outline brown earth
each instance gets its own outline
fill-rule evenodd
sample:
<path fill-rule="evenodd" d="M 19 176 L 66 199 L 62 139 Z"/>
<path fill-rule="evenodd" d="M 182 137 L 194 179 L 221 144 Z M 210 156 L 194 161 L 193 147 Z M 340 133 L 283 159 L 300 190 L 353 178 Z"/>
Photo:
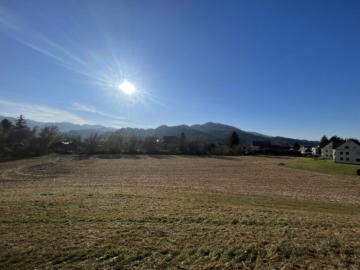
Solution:
<path fill-rule="evenodd" d="M 286 168 L 282 164 L 299 160 L 299 158 L 287 157 L 264 157 L 254 156 L 220 157 L 178 156 L 164 155 L 108 156 L 95 156 L 88 158 L 73 156 L 52 155 L 48 157 L 42 157 L 24 161 L 4 162 L 0 164 L 0 188 L 60 187 L 109 187 L 113 186 L 142 187 L 169 189 L 188 189 L 211 192 L 283 197 L 295 199 L 343 203 L 360 204 L 360 181 L 359 177 L 326 174 Z"/>

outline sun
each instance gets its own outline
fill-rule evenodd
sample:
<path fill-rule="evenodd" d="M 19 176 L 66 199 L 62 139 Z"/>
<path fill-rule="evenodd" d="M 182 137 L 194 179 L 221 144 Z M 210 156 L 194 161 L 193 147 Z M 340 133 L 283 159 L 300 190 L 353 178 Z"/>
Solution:
<path fill-rule="evenodd" d="M 128 95 L 132 95 L 135 91 L 136 89 L 134 85 L 129 82 L 126 81 L 124 82 L 119 85 L 119 89 L 123 91 L 124 93 Z"/>

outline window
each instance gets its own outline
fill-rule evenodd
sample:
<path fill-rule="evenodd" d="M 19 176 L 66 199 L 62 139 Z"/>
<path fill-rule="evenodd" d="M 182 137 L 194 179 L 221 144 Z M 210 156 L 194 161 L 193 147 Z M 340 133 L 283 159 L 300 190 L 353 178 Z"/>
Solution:
<path fill-rule="evenodd" d="M 329 156 L 332 157 L 332 155 Z"/>
<path fill-rule="evenodd" d="M 360 158 L 359 160 L 357 157 L 356 162 L 360 162 Z"/>
<path fill-rule="evenodd" d="M 328 155 L 325 156 L 328 157 Z"/>
<path fill-rule="evenodd" d="M 341 162 L 343 159 L 341 156 L 340 158 Z"/>
<path fill-rule="evenodd" d="M 349 161 L 349 158 L 346 158 L 346 161 Z"/>
<path fill-rule="evenodd" d="M 340 152 L 340 155 L 344 154 L 342 153 L 344 152 Z"/>
<path fill-rule="evenodd" d="M 325 151 L 328 152 L 328 150 Z"/>
<path fill-rule="evenodd" d="M 345 149 L 349 149 L 349 146 L 345 146 Z"/>
<path fill-rule="evenodd" d="M 349 155 L 349 152 L 346 152 L 346 155 Z"/>

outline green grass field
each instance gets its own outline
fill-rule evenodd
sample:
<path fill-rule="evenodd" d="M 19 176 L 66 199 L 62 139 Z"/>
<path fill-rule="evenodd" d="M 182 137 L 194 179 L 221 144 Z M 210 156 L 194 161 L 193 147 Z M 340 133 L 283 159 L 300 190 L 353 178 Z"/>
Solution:
<path fill-rule="evenodd" d="M 145 157 L 109 159 L 93 158 L 83 160 L 56 156 L 10 162 L 0 163 L 0 269 L 360 269 L 360 217 L 359 204 L 360 187 L 356 176 L 333 176 L 309 173 L 280 166 L 278 162 L 289 163 L 297 159 L 254 157 L 242 157 L 231 159 L 180 157 Z"/>
<path fill-rule="evenodd" d="M 286 167 L 297 169 L 300 169 L 314 171 L 324 173 L 334 174 L 347 175 L 357 175 L 357 170 L 360 169 L 360 166 L 351 164 L 347 164 L 335 163 L 330 159 L 320 159 L 306 158 L 296 162 L 286 164 Z"/>

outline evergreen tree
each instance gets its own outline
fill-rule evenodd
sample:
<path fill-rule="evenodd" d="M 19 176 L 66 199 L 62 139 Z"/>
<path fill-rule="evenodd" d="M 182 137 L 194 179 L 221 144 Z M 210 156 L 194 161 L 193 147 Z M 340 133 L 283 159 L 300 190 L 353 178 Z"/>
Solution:
<path fill-rule="evenodd" d="M 239 145 L 240 141 L 238 134 L 237 134 L 234 130 L 230 136 L 229 143 L 230 147 L 232 147 L 232 148 L 238 145 Z"/>
<path fill-rule="evenodd" d="M 10 120 L 9 122 L 9 120 L 5 118 L 6 119 L 4 119 L 1 121 L 2 129 L 4 133 L 8 133 L 11 129 L 12 128 L 12 124 Z"/>
<path fill-rule="evenodd" d="M 4 152 L 5 150 L 5 146 L 8 144 L 10 144 L 10 140 L 9 138 L 12 128 L 12 124 L 8 119 L 4 119 L 1 121 L 0 128 L 0 152 Z"/>
<path fill-rule="evenodd" d="M 326 145 L 330 143 L 329 139 L 324 135 L 321 139 L 320 142 L 319 147 L 322 148 L 326 146 Z"/>
<path fill-rule="evenodd" d="M 344 142 L 345 142 L 345 140 L 335 135 L 333 136 L 328 140 L 331 142 L 333 142 L 337 144 Z"/>
<path fill-rule="evenodd" d="M 179 147 L 178 147 L 180 152 L 184 153 L 188 151 L 188 146 L 184 132 L 182 132 L 180 138 L 179 143 Z"/>
<path fill-rule="evenodd" d="M 300 148 L 300 146 L 298 142 L 295 142 L 293 146 L 294 151 L 295 150 L 299 150 Z"/>
<path fill-rule="evenodd" d="M 21 156 L 29 154 L 27 152 L 29 149 L 29 144 L 33 137 L 34 137 L 36 130 L 31 131 L 31 129 L 27 127 L 26 123 L 23 117 L 19 117 L 18 121 L 16 123 L 15 128 L 10 131 L 9 140 L 12 147 L 13 153 L 15 155 Z"/>
<path fill-rule="evenodd" d="M 27 127 L 27 123 L 24 116 L 21 114 L 18 118 L 15 124 L 16 127 L 20 129 L 28 128 Z"/>

